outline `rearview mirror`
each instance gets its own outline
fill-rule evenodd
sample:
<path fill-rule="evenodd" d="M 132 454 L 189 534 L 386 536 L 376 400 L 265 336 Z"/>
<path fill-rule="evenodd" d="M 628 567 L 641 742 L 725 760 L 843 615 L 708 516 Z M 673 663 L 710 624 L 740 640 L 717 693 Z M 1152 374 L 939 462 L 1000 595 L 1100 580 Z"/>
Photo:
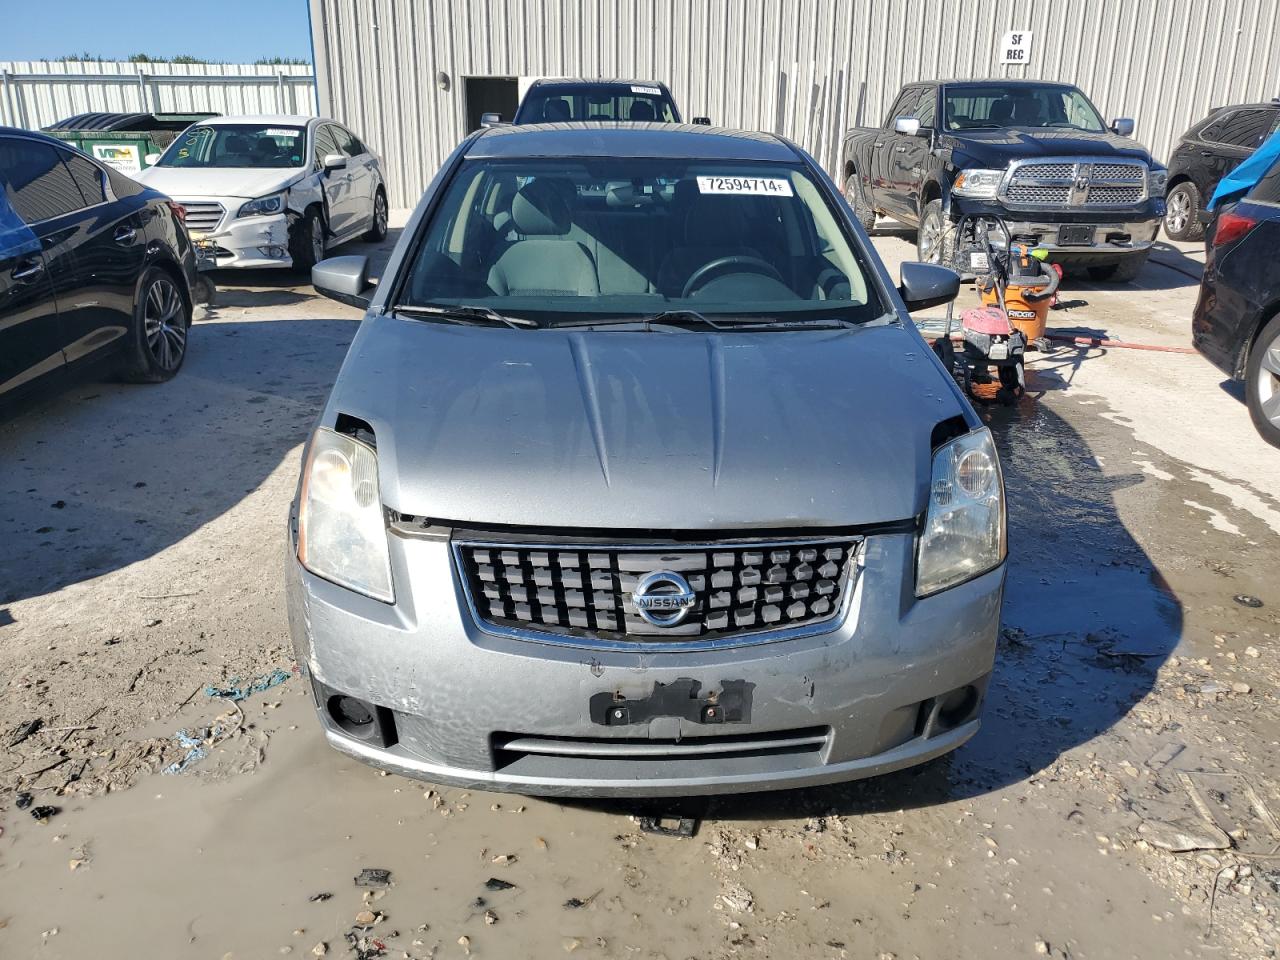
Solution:
<path fill-rule="evenodd" d="M 710 126 L 711 122 L 710 118 L 705 116 L 700 116 L 692 118 L 692 123 L 695 125 L 703 125 Z"/>
<path fill-rule="evenodd" d="M 894 125 L 894 129 L 895 133 L 913 137 L 918 135 L 920 131 L 920 123 L 918 119 L 911 117 L 900 116 L 895 118 Z"/>
<path fill-rule="evenodd" d="M 157 163 L 161 156 L 161 153 L 150 153 L 144 156 L 144 163 L 148 166 L 153 166 Z"/>
<path fill-rule="evenodd" d="M 1131 118 L 1115 118 L 1110 125 L 1110 129 L 1116 134 L 1123 137 L 1131 137 L 1135 128 L 1135 121 Z"/>
<path fill-rule="evenodd" d="M 372 286 L 368 279 L 368 258 L 360 255 L 350 255 L 329 258 L 314 265 L 311 274 L 313 286 L 320 294 L 345 304 L 362 308 L 368 308 Z"/>
<path fill-rule="evenodd" d="M 958 295 L 961 281 L 959 274 L 948 268 L 936 264 L 919 262 L 904 262 L 900 269 L 900 285 L 898 289 L 908 311 L 913 312 L 953 301 Z"/>
<path fill-rule="evenodd" d="M 345 169 L 347 166 L 347 157 L 342 154 L 335 153 L 324 156 L 322 163 L 323 168 L 327 171 Z"/>
<path fill-rule="evenodd" d="M 491 112 L 481 113 L 480 122 L 480 128 L 485 129 L 502 124 L 502 116 L 498 113 Z"/>

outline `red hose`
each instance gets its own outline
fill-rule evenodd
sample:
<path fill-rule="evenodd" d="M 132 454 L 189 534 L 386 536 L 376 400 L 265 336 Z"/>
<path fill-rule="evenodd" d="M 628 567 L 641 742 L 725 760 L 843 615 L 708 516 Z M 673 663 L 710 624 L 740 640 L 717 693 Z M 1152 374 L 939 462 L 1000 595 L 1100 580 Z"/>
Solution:
<path fill-rule="evenodd" d="M 1194 354 L 1198 352 L 1191 347 L 1154 345 L 1119 341 L 1098 338 L 1066 335 L 1062 334 L 1047 334 L 1046 339 L 1056 342 L 1069 343 L 1077 346 L 1088 347 L 1096 347 L 1119 348 L 1171 353 L 1184 354 Z"/>

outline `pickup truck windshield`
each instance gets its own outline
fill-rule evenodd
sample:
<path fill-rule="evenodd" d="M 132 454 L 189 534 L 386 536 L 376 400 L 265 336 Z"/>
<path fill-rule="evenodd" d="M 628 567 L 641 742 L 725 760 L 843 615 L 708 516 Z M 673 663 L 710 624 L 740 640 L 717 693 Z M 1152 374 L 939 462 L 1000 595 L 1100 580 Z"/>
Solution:
<path fill-rule="evenodd" d="M 602 158 L 585 160 L 469 160 L 457 171 L 424 231 L 400 287 L 398 305 L 423 307 L 474 306 L 548 325 L 594 318 L 645 317 L 676 310 L 692 310 L 706 317 L 871 320 L 885 313 L 868 279 L 870 273 L 824 193 L 799 165 L 633 158 Z"/>
<path fill-rule="evenodd" d="M 1074 87 L 1054 84 L 1034 85 L 991 85 L 949 85 L 944 88 L 944 122 L 946 130 L 997 129 L 1013 127 L 1075 129 L 1091 132 L 1104 132 L 1105 126 L 1096 110 L 1083 93 Z"/>
<path fill-rule="evenodd" d="M 304 166 L 305 161 L 305 131 L 299 127 L 239 124 L 195 125 L 180 135 L 163 154 L 156 166 L 188 168 L 288 168 Z"/>
<path fill-rule="evenodd" d="M 520 124 L 603 121 L 666 122 L 679 122 L 679 116 L 671 99 L 660 88 L 643 85 L 604 85 L 594 88 L 580 85 L 561 87 L 540 86 L 531 89 L 522 102 L 513 122 Z"/>

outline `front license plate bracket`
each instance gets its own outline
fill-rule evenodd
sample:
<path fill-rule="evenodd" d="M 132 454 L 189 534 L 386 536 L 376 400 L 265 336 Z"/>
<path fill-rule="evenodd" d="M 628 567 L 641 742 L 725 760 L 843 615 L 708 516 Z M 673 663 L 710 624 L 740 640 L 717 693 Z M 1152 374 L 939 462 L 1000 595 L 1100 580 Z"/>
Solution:
<path fill-rule="evenodd" d="M 593 723 L 610 726 L 645 724 L 658 717 L 679 717 L 696 723 L 712 724 L 750 722 L 753 684 L 741 679 L 721 681 L 720 689 L 700 697 L 702 682 L 691 678 L 680 678 L 668 684 L 655 681 L 652 693 L 647 697 L 627 698 L 616 692 L 603 691 L 592 695 L 589 701 L 589 714 Z"/>
<path fill-rule="evenodd" d="M 1091 224 L 1064 224 L 1059 227 L 1058 246 L 1092 246 L 1095 242 L 1096 226 Z"/>

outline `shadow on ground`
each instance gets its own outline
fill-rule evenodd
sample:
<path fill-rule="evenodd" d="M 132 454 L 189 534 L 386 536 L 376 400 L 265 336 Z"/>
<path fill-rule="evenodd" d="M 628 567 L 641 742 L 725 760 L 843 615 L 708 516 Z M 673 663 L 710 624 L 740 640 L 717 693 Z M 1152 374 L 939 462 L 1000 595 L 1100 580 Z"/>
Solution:
<path fill-rule="evenodd" d="M 255 323 L 201 322 L 192 327 L 188 360 L 173 381 L 153 386 L 86 382 L 0 423 L 0 543 L 0 606 L 107 573 L 150 556 L 188 536 L 250 495 L 280 464 L 285 455 L 304 440 L 324 402 L 357 326 L 339 320 L 265 320 Z"/>

